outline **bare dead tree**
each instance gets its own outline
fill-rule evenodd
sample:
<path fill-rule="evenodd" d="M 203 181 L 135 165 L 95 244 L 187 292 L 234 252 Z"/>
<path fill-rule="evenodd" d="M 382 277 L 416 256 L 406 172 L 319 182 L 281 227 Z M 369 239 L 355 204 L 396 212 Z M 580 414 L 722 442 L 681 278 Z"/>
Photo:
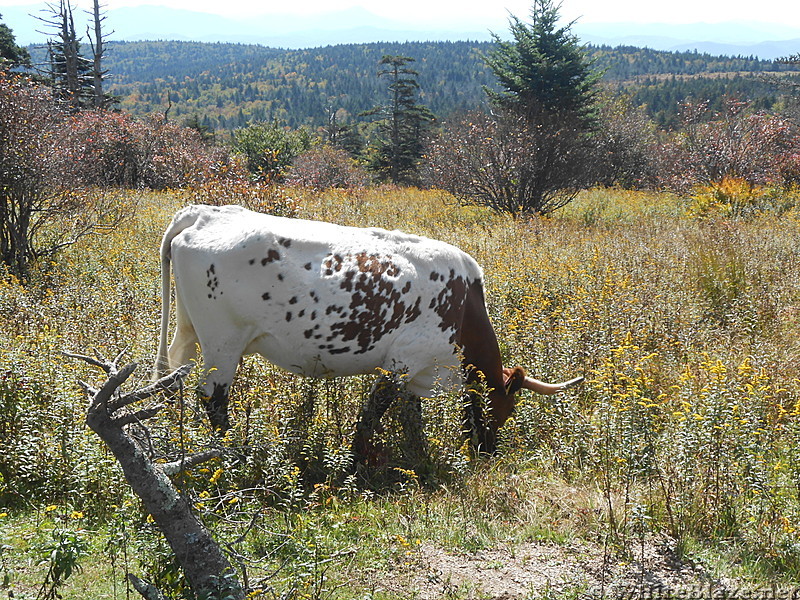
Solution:
<path fill-rule="evenodd" d="M 71 2 L 70 0 L 60 0 L 56 3 L 46 3 L 46 11 L 49 16 L 37 17 L 50 31 L 39 32 L 50 36 L 47 43 L 48 57 L 48 63 L 45 68 L 46 74 L 52 79 L 53 91 L 57 100 L 61 101 L 74 108 L 81 106 L 83 93 L 83 83 L 82 78 L 86 65 L 86 61 L 80 54 L 80 41 L 76 33 Z"/>
<path fill-rule="evenodd" d="M 105 108 L 115 101 L 113 97 L 103 92 L 103 82 L 107 80 L 109 71 L 102 68 L 102 62 L 105 57 L 106 48 L 105 43 L 110 33 L 103 33 L 103 24 L 108 16 L 104 12 L 105 6 L 101 5 L 99 0 L 93 0 L 93 7 L 91 11 L 87 11 L 92 20 L 93 29 L 87 26 L 87 36 L 91 45 L 93 58 L 91 75 L 93 92 L 92 101 L 93 108 Z"/>
<path fill-rule="evenodd" d="M 81 89 L 79 70 L 81 58 L 79 54 L 79 41 L 76 34 L 72 10 L 69 1 L 65 2 L 60 3 L 60 43 L 64 64 L 64 72 L 68 102 L 74 106 L 80 103 Z"/>
<path fill-rule="evenodd" d="M 137 368 L 136 362 L 118 368 L 121 354 L 111 361 L 95 356 L 65 353 L 69 357 L 84 361 L 105 371 L 108 377 L 99 389 L 80 382 L 90 401 L 87 416 L 87 424 L 106 444 L 118 461 L 128 482 L 169 543 L 193 591 L 198 598 L 216 599 L 220 598 L 243 599 L 245 594 L 232 566 L 208 530 L 192 511 L 190 502 L 176 490 L 169 477 L 220 455 L 216 449 L 184 457 L 179 460 L 164 464 L 153 463 L 145 449 L 126 430 L 126 426 L 135 423 L 140 424 L 156 415 L 164 406 L 159 404 L 132 410 L 125 410 L 162 392 L 174 394 L 181 390 L 183 380 L 190 370 L 191 366 L 185 366 L 149 385 L 128 393 L 118 391 Z M 157 588 L 129 573 L 128 578 L 140 594 L 148 600 L 163 599 Z"/>
<path fill-rule="evenodd" d="M 166 124 L 170 121 L 168 115 L 172 107 L 171 92 L 171 90 L 167 90 L 167 107 L 164 112 L 164 124 Z"/>

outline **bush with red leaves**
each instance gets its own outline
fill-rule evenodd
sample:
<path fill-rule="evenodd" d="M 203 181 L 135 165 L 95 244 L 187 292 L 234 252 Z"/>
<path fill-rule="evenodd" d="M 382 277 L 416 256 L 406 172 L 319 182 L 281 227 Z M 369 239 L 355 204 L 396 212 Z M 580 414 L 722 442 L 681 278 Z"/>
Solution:
<path fill-rule="evenodd" d="M 61 131 L 61 154 L 58 159 L 71 167 L 83 185 L 109 186 L 158 189 L 178 188 L 204 181 L 226 171 L 231 162 L 228 152 L 221 148 L 207 144 L 196 130 L 167 122 L 155 117 L 140 119 L 126 114 L 102 111 L 82 111 L 70 116 Z"/>
<path fill-rule="evenodd" d="M 661 148 L 663 185 L 681 192 L 691 189 L 696 184 L 707 184 L 729 178 L 740 179 L 751 185 L 777 184 L 786 183 L 792 178 L 793 166 L 787 158 L 800 150 L 800 138 L 796 129 L 787 119 L 761 112 L 752 112 L 746 102 L 729 99 L 718 114 L 711 113 L 706 102 L 684 104 L 682 108 L 683 129 Z"/>
<path fill-rule="evenodd" d="M 300 155 L 295 159 L 285 181 L 289 185 L 308 187 L 319 190 L 334 188 L 352 189 L 366 186 L 369 181 L 369 175 L 345 150 L 328 145 L 319 145 Z"/>

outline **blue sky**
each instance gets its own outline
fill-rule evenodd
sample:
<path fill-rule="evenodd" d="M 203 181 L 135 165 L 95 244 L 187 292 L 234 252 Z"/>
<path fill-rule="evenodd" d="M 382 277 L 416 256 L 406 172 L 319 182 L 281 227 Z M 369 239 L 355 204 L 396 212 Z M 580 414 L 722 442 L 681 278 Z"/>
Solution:
<path fill-rule="evenodd" d="M 520 17 L 526 17 L 530 7 L 529 0 L 404 0 L 401 4 L 383 0 L 303 0 L 299 2 L 278 2 L 274 0 L 182 0 L 102 0 L 108 8 L 141 4 L 156 4 L 214 13 L 223 11 L 230 16 L 242 16 L 262 13 L 321 13 L 359 6 L 379 15 L 406 21 L 439 21 L 456 17 L 459 21 L 485 22 L 487 26 L 506 22 L 509 11 Z M 606 22 L 679 23 L 739 21 L 775 23 L 800 27 L 800 2 L 793 0 L 761 0 L 755 3 L 750 0 L 670 0 L 666 2 L 656 2 L 645 0 L 563 0 L 561 15 L 567 19 L 578 19 L 584 23 Z M 0 7 L 12 5 L 31 4 L 36 0 L 0 0 Z M 72 0 L 78 7 L 87 7 L 90 0 Z"/>

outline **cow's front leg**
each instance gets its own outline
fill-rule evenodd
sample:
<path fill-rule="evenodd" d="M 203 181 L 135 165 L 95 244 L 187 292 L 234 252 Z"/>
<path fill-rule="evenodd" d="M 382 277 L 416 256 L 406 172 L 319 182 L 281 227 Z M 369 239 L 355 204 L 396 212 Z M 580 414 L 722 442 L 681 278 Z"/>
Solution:
<path fill-rule="evenodd" d="M 376 380 L 362 409 L 356 427 L 356 431 L 352 446 L 355 463 L 370 462 L 370 458 L 375 459 L 375 450 L 372 439 L 375 432 L 379 427 L 381 419 L 389 407 L 403 392 L 403 384 L 395 374 L 383 374 Z"/>
<path fill-rule="evenodd" d="M 475 453 L 493 454 L 496 452 L 497 439 L 496 431 L 488 426 L 484 409 L 485 401 L 483 395 L 474 390 L 470 389 L 465 391 L 462 397 L 462 402 L 464 409 L 464 425 L 463 432 L 465 436 L 469 438 Z"/>

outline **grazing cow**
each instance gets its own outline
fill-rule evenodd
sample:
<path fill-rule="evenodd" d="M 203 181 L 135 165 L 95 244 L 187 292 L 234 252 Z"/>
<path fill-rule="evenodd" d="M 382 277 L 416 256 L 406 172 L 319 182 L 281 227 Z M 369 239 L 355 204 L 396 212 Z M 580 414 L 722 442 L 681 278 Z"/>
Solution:
<path fill-rule="evenodd" d="M 378 368 L 401 374 L 408 393 L 430 397 L 436 389 L 447 390 L 467 382 L 483 381 L 488 391 L 488 417 L 482 426 L 475 420 L 484 420 L 477 401 L 471 402 L 478 412 L 471 415 L 476 443 L 485 451 L 493 451 L 496 432 L 514 410 L 514 394 L 523 387 L 544 394 L 553 394 L 580 382 L 582 378 L 559 384 L 547 384 L 526 376 L 522 368 L 504 369 L 495 335 L 485 308 L 482 271 L 473 258 L 451 245 L 426 238 L 375 228 L 353 228 L 315 221 L 291 219 L 255 213 L 238 206 L 190 206 L 178 211 L 165 233 L 161 247 L 163 310 L 156 370 L 158 374 L 194 360 L 198 341 L 204 357 L 205 372 L 200 391 L 212 426 L 223 431 L 229 427 L 227 409 L 229 388 L 241 355 L 257 353 L 290 372 L 315 377 L 332 377 L 374 372 Z M 170 315 L 170 262 L 175 280 L 176 332 L 167 353 L 167 332 Z M 372 412 L 371 425 L 376 425 L 394 395 L 390 394 Z"/>

